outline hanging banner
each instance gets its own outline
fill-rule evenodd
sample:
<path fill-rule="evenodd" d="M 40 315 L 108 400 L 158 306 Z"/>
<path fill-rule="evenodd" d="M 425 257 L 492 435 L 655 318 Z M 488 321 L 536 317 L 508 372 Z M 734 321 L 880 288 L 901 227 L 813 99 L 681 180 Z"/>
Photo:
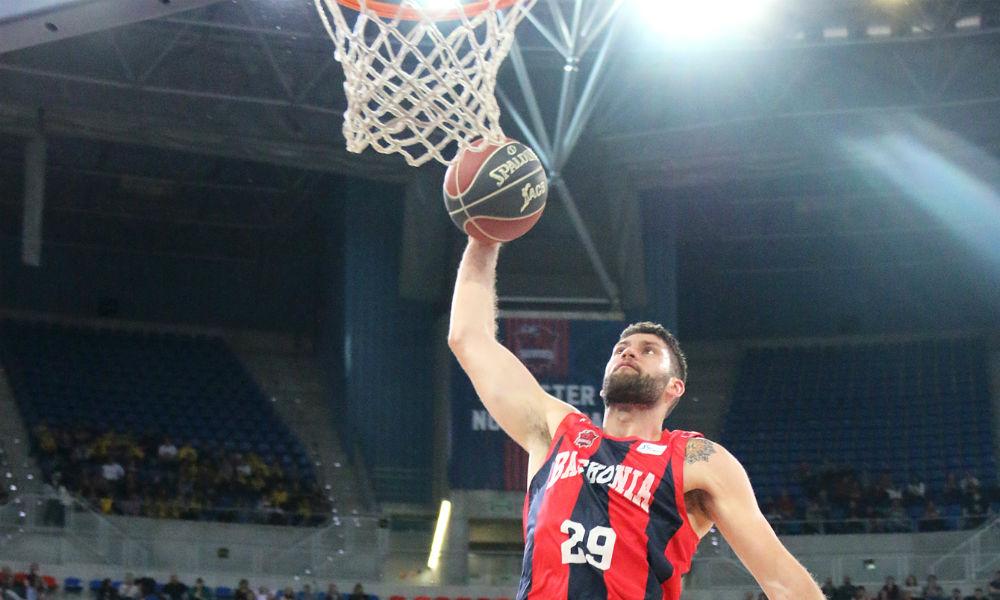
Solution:
<path fill-rule="evenodd" d="M 511 318 L 500 321 L 500 332 L 503 343 L 531 372 L 547 392 L 584 412 L 600 425 L 603 419 L 603 404 L 599 394 L 602 386 L 603 372 L 612 348 L 625 325 L 623 321 L 609 321 Z M 502 431 L 478 398 L 468 378 L 457 363 L 453 361 L 451 393 L 452 412 L 450 473 L 452 487 L 456 489 L 484 489 L 513 491 L 526 490 L 527 454 Z"/>

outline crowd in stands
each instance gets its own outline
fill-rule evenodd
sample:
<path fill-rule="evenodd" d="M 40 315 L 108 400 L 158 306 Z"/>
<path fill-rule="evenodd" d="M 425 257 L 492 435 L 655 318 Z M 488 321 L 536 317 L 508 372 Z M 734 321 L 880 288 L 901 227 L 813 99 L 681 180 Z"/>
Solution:
<path fill-rule="evenodd" d="M 341 593 L 335 583 L 329 582 L 325 591 L 314 591 L 309 583 L 298 590 L 290 586 L 273 592 L 265 584 L 253 589 L 247 579 L 241 579 L 235 588 L 223 587 L 209 587 L 200 576 L 190 587 L 173 573 L 167 582 L 158 582 L 150 577 L 134 577 L 132 573 L 126 573 L 122 580 L 114 581 L 110 578 L 92 580 L 89 586 L 90 600 L 379 600 L 374 596 L 366 593 L 361 583 L 356 583 L 351 593 Z M 32 563 L 27 572 L 14 573 L 8 565 L 0 568 L 0 600 L 48 600 L 59 588 L 58 582 L 51 576 L 41 574 L 37 563 Z M 67 578 L 64 593 L 84 593 L 83 586 L 75 587 L 76 578 Z"/>
<path fill-rule="evenodd" d="M 301 476 L 295 463 L 281 464 L 271 456 L 269 461 L 253 452 L 237 452 L 218 442 L 176 444 L 169 437 L 159 438 L 148 434 L 140 435 L 108 429 L 99 430 L 82 426 L 50 428 L 43 421 L 31 431 L 31 443 L 44 477 L 57 490 L 79 495 L 102 513 L 145 517 L 287 525 L 315 525 L 323 523 L 330 512 L 330 501 L 313 479 Z M 59 521 L 60 514 L 51 518 Z"/>
<path fill-rule="evenodd" d="M 32 563 L 27 572 L 14 573 L 9 566 L 0 567 L 0 600 L 47 600 L 49 594 L 58 589 L 58 584 L 53 577 L 41 574 L 38 563 Z"/>
<path fill-rule="evenodd" d="M 825 600 L 1000 600 L 1000 571 L 996 571 L 993 578 L 984 586 L 976 586 L 970 591 L 955 587 L 948 591 L 938 582 L 936 575 L 928 575 L 924 583 L 920 583 L 914 575 L 909 575 L 900 585 L 893 576 L 886 577 L 885 582 L 879 589 L 868 589 L 863 585 L 855 585 L 849 575 L 845 575 L 840 585 L 835 584 L 832 577 L 827 577 L 821 587 Z M 743 600 L 767 600 L 767 595 L 760 591 L 746 593 Z"/>
<path fill-rule="evenodd" d="M 899 481 L 888 472 L 872 477 L 848 465 L 836 465 L 826 462 L 815 471 L 809 463 L 801 463 L 792 482 L 772 495 L 758 492 L 762 510 L 776 531 L 783 534 L 820 533 L 894 533 L 918 531 L 936 531 L 975 528 L 996 516 L 1000 493 L 997 489 L 985 489 L 973 472 L 965 471 L 960 478 L 952 471 L 947 472 L 941 489 L 932 490 L 918 477 L 912 474 L 906 482 Z"/>

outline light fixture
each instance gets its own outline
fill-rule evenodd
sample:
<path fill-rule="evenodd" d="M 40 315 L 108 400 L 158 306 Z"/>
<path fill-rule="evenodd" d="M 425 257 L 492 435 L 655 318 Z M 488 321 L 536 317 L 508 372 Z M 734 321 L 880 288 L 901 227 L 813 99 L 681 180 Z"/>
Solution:
<path fill-rule="evenodd" d="M 442 500 L 436 525 L 429 555 L 427 565 L 432 570 L 438 567 L 441 552 L 449 521 L 451 509 L 451 502 L 448 500 Z"/>
<path fill-rule="evenodd" d="M 652 28 L 669 39 L 694 41 L 728 36 L 738 32 L 753 30 L 760 20 L 767 12 L 773 0 L 718 0 L 714 2 L 693 2 L 689 0 L 641 0 L 637 3 L 645 21 Z"/>

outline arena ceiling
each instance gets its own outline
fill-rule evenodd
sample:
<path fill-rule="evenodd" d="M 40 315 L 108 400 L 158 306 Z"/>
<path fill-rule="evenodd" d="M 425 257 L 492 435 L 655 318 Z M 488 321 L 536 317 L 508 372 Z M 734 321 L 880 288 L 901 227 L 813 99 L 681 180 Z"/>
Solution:
<path fill-rule="evenodd" d="M 798 265 L 776 264 L 773 255 L 738 251 L 741 244 L 822 234 L 803 226 L 819 212 L 841 224 L 839 236 L 869 231 L 876 221 L 857 222 L 842 199 L 885 194 L 885 185 L 906 188 L 878 159 L 881 144 L 902 137 L 948 164 L 965 165 L 988 186 L 1000 147 L 1000 3 L 993 0 L 861 1 L 773 1 L 769 18 L 711 41 L 666 39 L 668 34 L 644 26 L 678 16 L 655 17 L 635 0 L 541 0 L 517 33 L 524 72 L 509 58 L 499 75 L 507 133 L 537 139 L 562 159 L 553 167 L 563 181 L 535 233 L 510 247 L 501 266 L 501 294 L 545 307 L 573 299 L 576 307 L 615 311 L 645 293 L 633 280 L 629 227 L 614 225 L 624 208 L 616 195 L 632 189 L 685 206 L 679 241 L 689 254 L 723 247 L 719 277 L 792 269 L 843 268 L 844 255 Z M 311 0 L 14 0 L 0 8 L 0 163 L 6 178 L 24 168 L 24 143 L 42 127 L 49 138 L 49 172 L 66 180 L 105 179 L 135 194 L 110 201 L 82 186 L 74 200 L 49 199 L 51 211 L 128 218 L 140 213 L 170 222 L 226 221 L 247 225 L 233 241 L 200 240 L 193 224 L 190 251 L 239 255 L 261 230 L 307 230 L 314 225 L 303 205 L 330 200 L 323 193 L 347 175 L 405 183 L 417 172 L 393 156 L 347 153 L 340 130 L 344 108 L 343 75 Z M 602 34 L 581 50 L 557 43 L 576 13 L 591 24 L 601 21 Z M 560 110 L 567 121 L 580 114 L 579 134 L 558 154 Z M 16 237 L 20 205 L 8 192 L 2 235 Z M 227 191 L 186 203 L 171 197 L 172 189 Z M 760 215 L 785 202 L 796 208 L 762 227 Z M 934 236 L 948 234 L 945 222 L 921 222 Z M 875 232 L 898 229 L 899 221 L 885 221 Z M 964 221 L 960 227 L 996 227 L 991 223 Z M 845 258 L 862 265 L 862 253 Z"/>

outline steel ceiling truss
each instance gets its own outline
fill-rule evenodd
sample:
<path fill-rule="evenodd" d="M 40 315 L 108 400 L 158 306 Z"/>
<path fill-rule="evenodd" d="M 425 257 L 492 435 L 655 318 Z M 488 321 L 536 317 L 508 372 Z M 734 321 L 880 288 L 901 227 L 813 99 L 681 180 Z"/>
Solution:
<path fill-rule="evenodd" d="M 125 2 L 118 0 L 6 0 L 0 8 L 0 54 L 41 44 L 45 44 L 148 19 L 154 19 L 216 3 L 221 0 L 132 0 Z"/>
<path fill-rule="evenodd" d="M 342 73 L 334 61 L 332 44 L 312 13 L 264 1 L 244 0 L 217 4 L 179 14 L 0 55 L 0 129 L 25 135 L 30 131 L 29 120 L 40 105 L 47 108 L 49 132 L 153 145 L 334 172 L 351 173 L 397 181 L 405 179 L 394 160 L 362 160 L 344 150 L 340 131 L 344 106 Z M 11 24 L 0 22 L 0 39 Z"/>
<path fill-rule="evenodd" d="M 581 215 L 572 193 L 561 173 L 592 114 L 602 89 L 603 76 L 609 63 L 610 48 L 621 23 L 618 13 L 624 1 L 600 2 L 592 0 L 574 0 L 567 2 L 545 0 L 536 5 L 526 19 L 561 57 L 564 63 L 554 122 L 549 130 L 529 68 L 519 45 L 515 41 L 509 57 L 515 72 L 524 111 L 504 89 L 498 87 L 498 96 L 508 117 L 516 123 L 527 143 L 533 147 L 546 168 L 551 187 L 557 191 L 590 262 L 607 296 L 609 310 L 619 311 L 621 307 L 620 291 L 608 270 Z M 584 62 L 584 56 L 594 52 L 596 46 L 596 53 L 592 61 Z M 584 80 L 582 89 L 577 90 L 582 76 Z"/>

